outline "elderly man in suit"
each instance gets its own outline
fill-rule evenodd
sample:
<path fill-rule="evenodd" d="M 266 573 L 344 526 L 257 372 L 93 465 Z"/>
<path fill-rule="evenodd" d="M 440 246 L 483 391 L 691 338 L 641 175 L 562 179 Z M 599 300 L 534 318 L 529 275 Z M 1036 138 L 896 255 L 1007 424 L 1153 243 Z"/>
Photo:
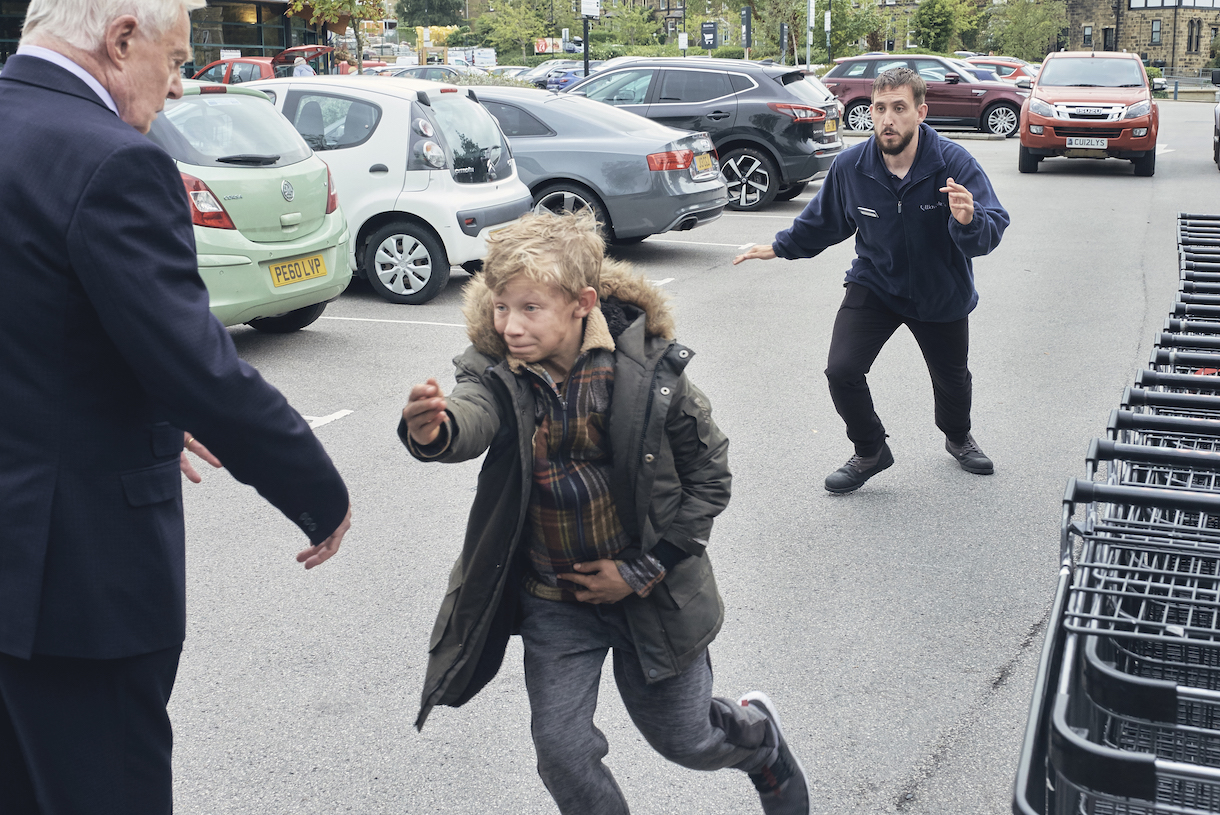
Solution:
<path fill-rule="evenodd" d="M 304 421 L 277 391 L 237 357 L 228 333 L 208 312 L 208 294 L 198 274 L 191 214 L 175 162 L 144 136 L 166 99 L 181 96 L 180 66 L 190 58 L 188 13 L 204 0 L 32 0 L 19 49 L 0 76 L 0 290 L 0 598 L 0 812 L 7 814 L 171 813 L 171 730 L 166 710 L 185 634 L 184 539 L 180 470 L 197 481 L 183 446 L 253 487 L 301 528 L 312 544 L 296 557 L 309 569 L 335 554 L 351 521 L 344 481 Z"/>

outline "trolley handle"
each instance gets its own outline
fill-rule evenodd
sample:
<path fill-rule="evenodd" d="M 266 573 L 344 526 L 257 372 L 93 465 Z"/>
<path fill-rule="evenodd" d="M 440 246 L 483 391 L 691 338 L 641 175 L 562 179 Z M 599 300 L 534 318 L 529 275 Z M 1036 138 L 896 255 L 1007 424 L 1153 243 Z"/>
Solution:
<path fill-rule="evenodd" d="M 1220 437 L 1220 420 L 1168 416 L 1157 414 L 1136 413 L 1128 410 L 1116 409 L 1111 411 L 1107 426 L 1107 435 L 1116 442 L 1118 433 L 1123 430 L 1144 431 L 1158 431 L 1187 435 Z"/>
<path fill-rule="evenodd" d="M 1104 461 L 1135 461 L 1170 465 L 1209 470 L 1220 470 L 1220 453 L 1207 451 L 1137 445 L 1095 438 L 1091 440 L 1086 457 L 1086 463 L 1090 473 L 1094 472 L 1098 463 Z"/>
<path fill-rule="evenodd" d="M 1101 503 L 1135 505 L 1168 509 L 1188 510 L 1220 515 L 1220 494 L 1158 489 L 1154 488 L 1104 484 L 1073 477 L 1068 482 L 1063 500 L 1065 511 L 1070 507 L 1073 511 L 1078 503 Z"/>
<path fill-rule="evenodd" d="M 1123 407 L 1138 406 L 1166 407 L 1216 411 L 1220 417 L 1220 396 L 1170 392 L 1156 392 L 1129 387 L 1124 390 L 1122 402 Z M 1189 375 L 1177 375 L 1200 382 L 1199 387 L 1207 389 L 1210 377 Z M 1220 385 L 1220 377 L 1216 377 L 1214 382 L 1209 384 Z"/>

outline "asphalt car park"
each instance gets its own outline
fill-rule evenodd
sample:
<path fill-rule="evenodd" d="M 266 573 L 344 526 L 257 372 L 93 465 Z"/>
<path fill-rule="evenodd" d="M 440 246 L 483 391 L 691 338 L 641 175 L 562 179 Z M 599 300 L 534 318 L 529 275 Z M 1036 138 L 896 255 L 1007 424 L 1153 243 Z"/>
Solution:
<path fill-rule="evenodd" d="M 819 186 L 757 214 L 728 212 L 712 226 L 611 249 L 671 295 L 680 340 L 696 352 L 687 373 L 709 397 L 716 420 L 732 441 L 733 500 L 712 531 L 708 549 L 727 608 L 726 626 L 711 647 L 717 693 L 731 698 L 758 687 L 775 699 L 792 743 L 813 783 L 814 812 L 924 815 L 999 815 L 1009 811 L 1012 781 L 1058 563 L 1059 510 L 1065 480 L 1082 474 L 1088 440 L 1104 432 L 1108 413 L 1144 362 L 1178 285 L 1172 220 L 1176 211 L 1216 212 L 1211 104 L 1162 101 L 1157 175 L 1133 179 L 1129 161 L 1046 161 L 1036 176 L 1017 172 L 1015 140 L 963 140 L 988 173 L 1013 222 L 998 251 L 975 263 L 981 300 L 970 324 L 976 435 L 997 463 L 995 476 L 970 477 L 945 455 L 932 419 L 931 387 L 914 341 L 900 331 L 869 377 L 898 462 L 852 497 L 828 497 L 820 479 L 845 460 L 848 449 L 821 374 L 851 241 L 808 261 L 730 265 L 738 245 L 766 240 L 794 218 Z M 491 815 L 541 815 L 555 808 L 536 775 L 517 639 L 496 679 L 467 706 L 436 709 L 422 733 L 413 729 L 429 635 L 462 534 L 479 464 L 426 465 L 409 458 L 393 433 L 408 389 L 430 375 L 452 387 L 452 357 L 465 348 L 460 271 L 437 299 L 409 311 L 384 302 L 365 285 L 352 286 L 315 324 L 290 339 L 232 328 L 237 348 L 308 417 L 353 490 L 354 523 L 341 551 L 323 570 L 298 573 L 299 532 L 222 472 L 184 489 L 188 540 L 188 636 L 173 700 L 176 811 L 190 815 L 266 812 L 394 814 L 462 811 Z M 608 762 L 638 812 L 736 815 L 759 811 L 755 791 L 741 773 L 684 771 L 664 761 L 638 736 L 608 679 L 596 719 L 612 746 Z"/>

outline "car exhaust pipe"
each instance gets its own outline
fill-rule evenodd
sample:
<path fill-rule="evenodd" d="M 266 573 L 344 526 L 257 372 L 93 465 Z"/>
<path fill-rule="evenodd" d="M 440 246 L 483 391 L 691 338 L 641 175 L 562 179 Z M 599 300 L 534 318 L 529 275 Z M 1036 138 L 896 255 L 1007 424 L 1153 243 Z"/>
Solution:
<path fill-rule="evenodd" d="M 698 223 L 697 217 L 693 216 L 689 216 L 681 221 L 675 229 L 675 231 L 688 231 L 694 228 Z"/>

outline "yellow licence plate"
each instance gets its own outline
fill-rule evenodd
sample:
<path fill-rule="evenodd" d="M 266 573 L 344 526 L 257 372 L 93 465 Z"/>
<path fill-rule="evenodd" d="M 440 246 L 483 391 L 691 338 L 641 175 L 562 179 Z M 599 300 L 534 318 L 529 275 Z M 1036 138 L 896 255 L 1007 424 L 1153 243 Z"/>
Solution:
<path fill-rule="evenodd" d="M 274 287 L 279 287 L 293 284 L 320 277 L 326 276 L 327 272 L 322 255 L 314 255 L 273 264 L 269 267 Z"/>
<path fill-rule="evenodd" d="M 695 166 L 698 171 L 707 171 L 712 169 L 712 159 L 710 154 L 706 153 L 696 154 L 695 161 Z"/>
<path fill-rule="evenodd" d="M 824 133 L 832 133 L 837 131 L 838 119 L 826 119 L 824 127 Z"/>

